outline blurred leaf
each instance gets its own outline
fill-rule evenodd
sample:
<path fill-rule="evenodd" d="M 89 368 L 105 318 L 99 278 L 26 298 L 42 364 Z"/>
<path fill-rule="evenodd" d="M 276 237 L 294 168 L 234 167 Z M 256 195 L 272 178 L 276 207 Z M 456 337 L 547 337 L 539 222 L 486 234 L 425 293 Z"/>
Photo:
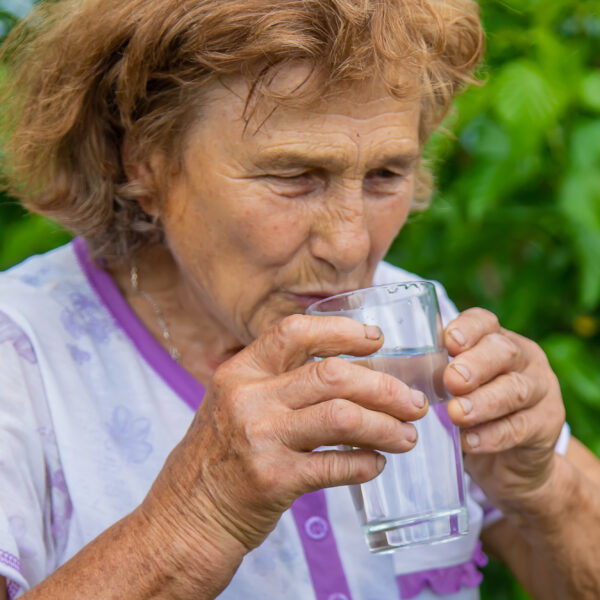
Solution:
<path fill-rule="evenodd" d="M 576 170 L 572 172 L 567 176 L 559 193 L 559 207 L 571 225 L 571 242 L 579 258 L 580 288 L 581 303 L 584 308 L 589 309 L 594 308 L 600 301 L 600 172 Z"/>
<path fill-rule="evenodd" d="M 595 409 L 600 409 L 600 372 L 597 362 L 590 356 L 584 341 L 571 336 L 561 335 L 556 335 L 550 337 L 543 342 L 542 346 L 547 355 L 563 386 L 573 390 L 577 390 L 577 395 L 581 400 Z"/>
<path fill-rule="evenodd" d="M 4 232 L 1 240 L 0 251 L 0 269 L 5 269 L 14 264 L 18 263 L 31 254 L 42 253 L 69 241 L 71 236 L 54 223 L 37 215 L 27 215 L 20 220 L 11 224 Z"/>
<path fill-rule="evenodd" d="M 595 120 L 578 123 L 573 131 L 572 140 L 571 162 L 573 167 L 577 169 L 600 169 L 600 120 Z"/>
<path fill-rule="evenodd" d="M 530 132 L 534 134 L 549 126 L 556 118 L 560 108 L 560 103 L 553 87 L 547 80 L 537 65 L 527 60 L 521 60 L 507 64 L 496 78 L 494 86 L 496 96 L 495 105 L 496 112 L 503 121 L 513 128 L 524 128 L 524 133 Z"/>
<path fill-rule="evenodd" d="M 582 79 L 580 91 L 581 99 L 585 106 L 594 110 L 600 111 L 600 72 L 593 72 L 588 74 Z"/>

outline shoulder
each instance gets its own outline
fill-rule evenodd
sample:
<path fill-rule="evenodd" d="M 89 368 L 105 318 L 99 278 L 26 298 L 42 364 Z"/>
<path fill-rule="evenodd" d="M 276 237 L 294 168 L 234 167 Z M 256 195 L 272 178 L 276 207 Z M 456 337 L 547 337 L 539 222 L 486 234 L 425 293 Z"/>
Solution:
<path fill-rule="evenodd" d="M 97 300 L 80 265 L 75 243 L 72 242 L 44 254 L 33 256 L 12 268 L 0 273 L 0 310 L 11 317 L 18 323 L 22 321 L 36 323 L 44 323 L 44 319 L 53 315 L 80 309 Z"/>
<path fill-rule="evenodd" d="M 105 341 L 116 328 L 113 318 L 104 308 L 90 285 L 80 264 L 74 242 L 47 253 L 30 258 L 18 265 L 0 274 L 0 312 L 2 316 L 1 326 L 11 331 L 10 338 L 14 338 L 18 329 L 23 340 L 26 336 L 36 350 L 48 356 L 54 355 L 59 347 L 70 349 L 71 353 L 76 352 L 74 342 L 88 336 L 97 341 Z"/>
<path fill-rule="evenodd" d="M 414 273 L 410 272 L 386 262 L 382 260 L 377 267 L 373 281 L 374 285 L 381 285 L 391 283 L 410 281 L 429 281 L 435 285 L 442 318 L 444 326 L 458 315 L 458 311 L 456 307 L 449 297 L 443 285 L 439 282 L 425 278 Z"/>
<path fill-rule="evenodd" d="M 15 303 L 17 307 L 22 306 L 22 301 L 32 301 L 43 302 L 45 298 L 51 298 L 60 283 L 81 284 L 83 280 L 72 242 L 44 254 L 32 256 L 15 266 L 0 273 L 0 301 L 4 304 Z"/>

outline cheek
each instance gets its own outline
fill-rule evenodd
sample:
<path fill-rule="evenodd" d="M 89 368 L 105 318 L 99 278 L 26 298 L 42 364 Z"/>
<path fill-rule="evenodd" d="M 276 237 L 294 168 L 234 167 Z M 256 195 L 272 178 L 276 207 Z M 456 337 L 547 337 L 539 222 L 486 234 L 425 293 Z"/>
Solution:
<path fill-rule="evenodd" d="M 403 197 L 389 200 L 375 205 L 369 213 L 368 224 L 371 239 L 375 254 L 383 256 L 405 223 L 410 210 L 411 201 L 409 197 Z"/>
<path fill-rule="evenodd" d="M 249 209 L 244 211 L 243 216 L 236 224 L 235 230 L 238 238 L 243 246 L 242 250 L 265 264 L 282 264 L 288 261 L 299 249 L 306 242 L 310 228 L 307 224 L 306 218 L 292 210 L 285 211 L 274 209 L 256 212 Z"/>

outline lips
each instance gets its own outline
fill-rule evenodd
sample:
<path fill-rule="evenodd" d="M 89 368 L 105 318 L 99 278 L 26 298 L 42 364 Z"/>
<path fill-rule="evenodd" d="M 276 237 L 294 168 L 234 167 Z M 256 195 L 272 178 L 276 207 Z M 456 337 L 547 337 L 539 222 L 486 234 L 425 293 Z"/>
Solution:
<path fill-rule="evenodd" d="M 343 293 L 350 290 L 336 290 L 329 292 L 321 293 L 309 292 L 300 294 L 296 293 L 291 294 L 295 301 L 306 309 L 312 304 L 318 301 L 331 296 Z"/>

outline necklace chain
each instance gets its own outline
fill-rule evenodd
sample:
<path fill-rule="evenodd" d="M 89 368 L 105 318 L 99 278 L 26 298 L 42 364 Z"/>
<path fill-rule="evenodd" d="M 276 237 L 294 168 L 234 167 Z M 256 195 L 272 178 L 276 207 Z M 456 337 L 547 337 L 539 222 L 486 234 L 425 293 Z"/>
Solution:
<path fill-rule="evenodd" d="M 158 305 L 151 295 L 139 287 L 139 275 L 136 263 L 132 263 L 130 270 L 130 280 L 132 288 L 134 292 L 145 299 L 151 306 L 156 318 L 158 324 L 161 329 L 162 336 L 167 346 L 168 353 L 175 361 L 179 363 L 181 357 L 180 353 L 173 343 L 170 331 L 163 316 L 163 314 Z"/>

